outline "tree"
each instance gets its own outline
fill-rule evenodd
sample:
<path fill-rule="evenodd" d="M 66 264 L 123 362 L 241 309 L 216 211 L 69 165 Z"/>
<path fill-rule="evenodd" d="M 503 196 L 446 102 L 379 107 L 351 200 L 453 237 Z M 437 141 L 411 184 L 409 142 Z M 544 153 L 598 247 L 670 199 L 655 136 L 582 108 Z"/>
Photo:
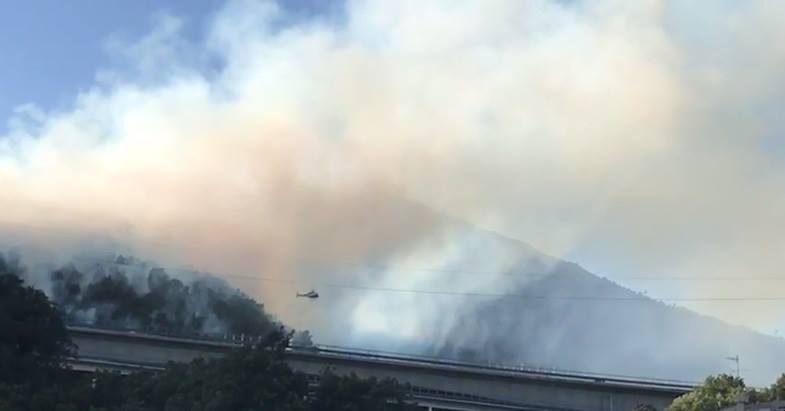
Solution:
<path fill-rule="evenodd" d="M 315 393 L 315 397 L 310 408 L 315 411 L 354 411 L 369 410 L 400 411 L 417 409 L 406 402 L 402 388 L 395 380 L 389 379 L 378 380 L 374 378 L 362 379 L 353 374 L 346 376 L 339 376 L 328 370 L 322 374 L 319 386 Z"/>
<path fill-rule="evenodd" d="M 307 330 L 295 333 L 291 341 L 291 346 L 299 348 L 308 348 L 313 347 L 313 343 L 311 333 Z"/>
<path fill-rule="evenodd" d="M 0 254 L 0 331 L 0 383 L 42 383 L 63 367 L 65 358 L 72 353 L 73 347 L 63 320 L 63 314 L 51 304 L 44 293 L 31 287 L 25 287 L 20 276 L 22 269 L 19 265 L 8 263 Z"/>
<path fill-rule="evenodd" d="M 232 410 L 243 411 L 260 410 L 283 411 L 306 411 L 308 407 L 307 399 L 308 383 L 305 375 L 295 372 L 286 364 L 284 355 L 290 336 L 280 329 L 271 333 L 259 344 L 238 349 L 221 358 L 209 359 L 198 359 L 188 364 L 170 364 L 164 372 L 144 372 L 123 377 L 110 373 L 97 374 L 95 382 L 96 394 L 91 405 L 113 411 L 143 410 L 148 411 L 209 411 Z"/>
<path fill-rule="evenodd" d="M 775 382 L 775 383 L 768 387 L 760 390 L 752 389 L 747 392 L 747 396 L 748 402 L 753 403 L 766 402 L 785 399 L 785 374 L 781 374 Z"/>
<path fill-rule="evenodd" d="M 785 400 L 785 374 L 781 374 L 777 379 L 775 383 L 769 388 L 770 396 L 769 400 Z"/>
<path fill-rule="evenodd" d="M 677 398 L 668 409 L 670 411 L 717 411 L 723 408 L 736 404 L 740 395 L 745 392 L 745 385 L 742 378 L 726 374 L 722 374 L 715 376 L 711 376 L 706 379 L 703 385 L 691 392 Z"/>
<path fill-rule="evenodd" d="M 220 358 L 199 359 L 187 364 L 171 364 L 162 372 L 140 372 L 125 376 L 107 371 L 85 376 L 70 374 L 63 366 L 64 361 L 73 351 L 61 313 L 40 290 L 25 286 L 20 278 L 21 267 L 0 258 L 0 355 L 0 411 L 219 411 L 223 410 L 244 411 L 266 410 L 273 411 L 353 411 L 368 410 L 399 411 L 410 410 L 403 388 L 393 380 L 362 379 L 354 375 L 338 376 L 329 372 L 324 374 L 318 387 L 309 387 L 307 375 L 292 370 L 284 360 L 293 334 L 280 325 L 256 344 L 237 349 Z M 239 318 L 235 325 L 245 330 L 259 332 L 273 326 L 259 305 L 245 297 L 220 299 L 217 312 Z M 132 295 L 122 281 L 100 281 L 87 291 L 97 298 L 119 294 L 129 296 L 130 303 L 122 308 L 129 312 L 139 311 L 136 294 Z M 79 293 L 64 280 L 78 276 L 64 272 L 59 276 L 65 285 L 58 292 L 68 297 Z M 302 344 L 310 344 L 310 334 L 303 332 L 299 337 Z"/>

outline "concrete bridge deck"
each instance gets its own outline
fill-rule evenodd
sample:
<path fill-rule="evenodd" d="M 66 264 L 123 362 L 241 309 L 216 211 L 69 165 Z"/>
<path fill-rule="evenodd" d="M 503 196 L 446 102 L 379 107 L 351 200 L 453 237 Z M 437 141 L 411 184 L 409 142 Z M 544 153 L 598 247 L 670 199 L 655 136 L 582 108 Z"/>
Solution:
<path fill-rule="evenodd" d="M 676 397 L 691 390 L 695 385 L 683 382 L 513 367 L 497 366 L 362 350 L 355 350 L 338 347 L 318 346 L 312 349 L 289 349 L 286 354 L 289 365 L 294 369 L 310 375 L 318 375 L 327 367 L 338 373 L 353 373 L 361 377 L 389 377 L 412 385 L 412 395 L 423 408 L 451 410 L 570 410 L 625 411 L 640 403 L 650 404 L 661 410 Z M 233 342 L 172 337 L 121 331 L 114 331 L 80 327 L 69 327 L 72 337 L 79 348 L 79 357 L 72 362 L 75 369 L 87 371 L 104 368 L 126 370 L 143 368 L 160 369 L 169 361 L 186 362 L 198 357 L 218 357 L 239 345 Z"/>

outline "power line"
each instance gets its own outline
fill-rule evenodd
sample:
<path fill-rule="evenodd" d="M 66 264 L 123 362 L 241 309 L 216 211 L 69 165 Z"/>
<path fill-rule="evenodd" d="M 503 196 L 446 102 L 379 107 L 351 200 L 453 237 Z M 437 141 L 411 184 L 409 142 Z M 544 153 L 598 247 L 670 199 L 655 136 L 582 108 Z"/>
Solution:
<path fill-rule="evenodd" d="M 383 287 L 335 283 L 329 282 L 315 282 L 308 280 L 272 277 L 242 274 L 223 274 L 219 275 L 203 272 L 190 267 L 155 265 L 164 269 L 183 271 L 200 276 L 213 275 L 218 277 L 248 280 L 282 284 L 316 286 L 326 288 L 359 291 L 365 291 L 422 295 L 485 298 L 508 299 L 514 298 L 532 301 L 597 301 L 682 302 L 772 302 L 785 301 L 785 296 L 743 297 L 728 296 L 714 297 L 673 297 L 619 296 L 556 295 L 542 295 L 519 293 L 493 293 L 422 289 Z M 95 261 L 113 264 L 120 266 L 125 266 L 113 260 L 97 258 L 88 258 Z"/>
<path fill-rule="evenodd" d="M 785 296 L 751 297 L 736 297 L 732 296 L 716 297 L 651 297 L 615 296 L 535 295 L 515 293 L 492 293 L 439 290 L 380 287 L 346 284 L 326 283 L 301 280 L 238 274 L 223 274 L 215 276 L 275 283 L 300 284 L 309 284 L 326 288 L 408 294 L 474 297 L 489 298 L 517 298 L 529 300 L 603 301 L 650 301 L 673 302 L 734 302 L 757 301 L 785 301 Z M 758 280 L 785 281 L 785 278 L 767 277 L 750 278 L 734 277 L 726 277 L 714 279 L 706 277 L 618 277 L 617 280 L 628 279 L 659 281 L 716 281 Z M 413 268 L 403 269 L 396 267 L 377 265 L 369 267 L 376 270 L 423 271 L 450 273 L 490 274 L 492 272 L 455 270 L 447 269 Z M 158 264 L 152 264 L 159 267 L 189 272 L 200 275 L 206 275 L 210 274 L 190 267 L 176 266 L 165 266 Z M 54 234 L 54 230 L 45 229 L 19 224 L 9 224 L 0 222 L 0 225 L 10 225 L 23 228 L 43 230 L 48 234 Z M 533 273 L 519 277 L 545 278 L 553 273 Z M 107 263 L 122 265 L 113 260 L 82 256 L 78 258 L 86 258 Z M 57 231 L 57 235 L 74 238 L 74 235 Z"/>
<path fill-rule="evenodd" d="M 514 293 L 488 293 L 435 290 L 379 287 L 326 283 L 317 283 L 317 285 L 329 288 L 398 293 L 453 296 L 497 298 L 518 298 L 526 300 L 556 300 L 579 301 L 631 301 L 694 302 L 725 301 L 739 302 L 748 301 L 785 301 L 785 296 L 759 297 L 639 297 L 613 296 L 579 296 L 569 295 L 565 296 L 555 295 L 537 295 Z M 281 279 L 257 277 L 256 280 L 265 281 L 280 282 Z M 306 281 L 294 282 L 292 283 L 307 283 Z"/>

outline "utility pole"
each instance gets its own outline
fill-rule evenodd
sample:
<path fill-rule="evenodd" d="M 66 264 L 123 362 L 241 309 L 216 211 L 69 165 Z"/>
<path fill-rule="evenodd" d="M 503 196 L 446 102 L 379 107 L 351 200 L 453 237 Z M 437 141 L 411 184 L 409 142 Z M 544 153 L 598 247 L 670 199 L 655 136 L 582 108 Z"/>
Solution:
<path fill-rule="evenodd" d="M 734 361 L 736 366 L 736 375 L 739 379 L 740 377 L 740 373 L 739 358 L 738 354 L 732 357 L 726 357 L 727 360 Z"/>

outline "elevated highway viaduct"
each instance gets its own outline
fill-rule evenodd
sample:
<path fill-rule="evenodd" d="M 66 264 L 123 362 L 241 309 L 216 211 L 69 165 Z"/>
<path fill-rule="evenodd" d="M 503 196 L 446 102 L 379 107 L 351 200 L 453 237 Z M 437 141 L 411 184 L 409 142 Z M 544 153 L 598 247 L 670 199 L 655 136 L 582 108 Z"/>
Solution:
<path fill-rule="evenodd" d="M 339 374 L 353 373 L 361 377 L 390 377 L 411 385 L 411 395 L 421 408 L 433 410 L 543 410 L 576 411 L 630 411 L 638 404 L 649 404 L 661 410 L 665 408 L 674 398 L 691 390 L 695 386 L 690 383 L 521 368 L 494 366 L 378 352 L 320 346 L 315 349 L 289 349 L 286 354 L 288 364 L 294 369 L 316 377 L 327 367 Z M 71 361 L 75 370 L 115 369 L 125 371 L 144 368 L 161 369 L 167 362 L 186 362 L 199 357 L 220 357 L 239 345 L 231 342 L 171 337 L 122 331 L 116 331 L 77 327 L 69 327 L 73 340 L 78 347 L 78 356 Z"/>

